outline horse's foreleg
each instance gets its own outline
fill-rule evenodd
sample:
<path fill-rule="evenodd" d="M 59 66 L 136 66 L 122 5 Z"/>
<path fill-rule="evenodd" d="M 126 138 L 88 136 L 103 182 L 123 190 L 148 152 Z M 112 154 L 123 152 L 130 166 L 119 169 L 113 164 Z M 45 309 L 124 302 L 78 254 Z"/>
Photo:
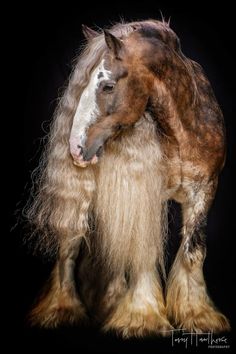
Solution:
<path fill-rule="evenodd" d="M 217 332 L 229 329 L 229 324 L 225 316 L 217 311 L 207 293 L 206 286 L 203 274 L 203 265 L 206 251 L 205 238 L 203 230 L 205 223 L 208 209 L 214 194 L 214 185 L 203 188 L 201 186 L 199 190 L 196 194 L 194 187 L 190 189 L 187 200 L 182 206 L 183 214 L 183 221 L 182 242 L 169 276 L 167 287 L 167 310 L 170 321 L 179 328 L 181 328 L 196 332 L 213 331 Z"/>
<path fill-rule="evenodd" d="M 53 270 L 50 278 L 46 285 L 45 289 L 41 295 L 39 301 L 30 313 L 30 317 L 31 323 L 45 327 L 56 327 L 61 324 L 66 323 L 71 323 L 76 322 L 85 317 L 85 312 L 76 291 L 74 280 L 74 268 L 79 249 L 80 239 L 70 242 L 70 245 L 67 250 L 61 252 L 61 254 Z"/>
<path fill-rule="evenodd" d="M 164 336 L 169 335 L 170 331 L 172 328 L 167 318 L 162 291 L 161 283 L 158 275 L 153 266 L 153 270 L 140 272 L 137 278 L 133 278 L 126 293 L 118 302 L 117 306 L 107 319 L 104 326 L 104 331 L 113 330 L 120 334 L 125 338 L 134 336 L 137 337 L 141 337 L 146 335 L 159 334 Z"/>
<path fill-rule="evenodd" d="M 46 327 L 55 327 L 61 324 L 66 323 L 66 324 L 76 322 L 85 317 L 85 310 L 77 294 L 74 276 L 76 260 L 78 256 L 82 238 L 86 237 L 88 230 L 88 221 L 89 209 L 92 202 L 94 187 L 93 180 L 81 179 L 81 187 L 79 191 L 79 195 L 78 200 L 74 201 L 77 206 L 72 210 L 68 201 L 68 206 L 64 211 L 63 215 L 64 219 L 61 228 L 58 233 L 60 234 L 59 245 L 60 246 L 58 259 L 45 289 L 38 302 L 31 312 L 30 317 L 31 323 Z M 74 230 L 71 230 L 70 218 L 72 214 L 75 223 Z M 67 223 L 69 227 L 64 227 Z"/>
<path fill-rule="evenodd" d="M 158 239 L 162 237 L 160 226 L 160 220 L 154 223 L 148 218 L 148 223 L 143 225 L 143 230 L 140 224 L 138 229 L 144 231 L 133 235 L 131 247 L 131 252 L 129 258 L 129 265 L 127 269 L 127 286 L 125 290 L 116 300 L 111 312 L 107 318 L 104 325 L 104 330 L 112 330 L 126 338 L 134 336 L 138 337 L 155 334 L 168 335 L 172 327 L 168 321 L 165 307 L 161 280 L 157 270 L 157 262 L 161 259 L 160 255 L 162 244 Z M 111 283 L 110 294 L 114 300 L 114 295 L 112 289 L 114 284 L 115 293 L 120 286 L 122 277 L 118 277 L 116 284 Z M 150 227 L 153 228 L 154 233 L 150 233 Z M 105 299 L 109 298 L 107 293 Z M 159 241 L 159 247 L 156 246 Z"/>

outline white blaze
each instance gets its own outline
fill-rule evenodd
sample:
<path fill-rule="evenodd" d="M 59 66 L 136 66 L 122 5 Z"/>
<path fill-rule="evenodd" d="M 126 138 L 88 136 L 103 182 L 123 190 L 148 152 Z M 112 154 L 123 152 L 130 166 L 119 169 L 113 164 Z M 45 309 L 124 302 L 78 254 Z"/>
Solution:
<path fill-rule="evenodd" d="M 95 122 L 99 114 L 99 110 L 96 101 L 96 91 L 101 81 L 109 79 L 111 72 L 104 68 L 104 58 L 100 63 L 94 70 L 91 75 L 90 81 L 84 90 L 81 96 L 73 121 L 70 138 L 70 144 L 74 147 L 78 145 L 78 144 L 82 146 L 84 145 L 86 138 L 86 130 L 91 124 Z"/>

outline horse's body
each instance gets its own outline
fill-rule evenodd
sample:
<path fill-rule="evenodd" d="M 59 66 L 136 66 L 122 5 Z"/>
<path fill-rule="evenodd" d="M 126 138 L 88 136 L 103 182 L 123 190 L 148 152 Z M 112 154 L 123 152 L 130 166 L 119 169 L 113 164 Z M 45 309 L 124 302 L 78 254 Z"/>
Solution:
<path fill-rule="evenodd" d="M 203 231 L 207 214 L 215 193 L 218 175 L 223 165 L 225 156 L 223 118 L 209 84 L 200 66 L 184 57 L 180 49 L 178 39 L 166 24 L 154 20 L 118 25 L 104 35 L 83 28 L 90 43 L 79 61 L 64 97 L 53 127 L 45 168 L 40 184 L 41 191 L 30 211 L 46 236 L 52 235 L 59 240 L 59 255 L 51 280 L 51 287 L 32 312 L 33 321 L 44 326 L 55 326 L 61 323 L 77 321 L 85 315 L 84 307 L 79 299 L 79 294 L 90 313 L 95 315 L 104 325 L 104 329 L 113 329 L 125 336 L 142 335 L 153 332 L 168 333 L 172 325 L 198 332 L 208 330 L 221 331 L 229 328 L 227 320 L 214 306 L 207 294 L 202 270 L 205 253 L 205 239 Z M 166 201 L 172 198 L 181 204 L 183 215 L 182 242 L 168 278 L 165 297 L 158 272 L 164 269 L 164 243 L 166 219 Z M 78 258 L 82 238 L 86 238 L 90 252 L 84 246 L 78 261 L 79 286 L 76 291 L 74 279 L 75 262 Z M 96 59 L 90 54 L 96 50 Z M 46 246 L 48 239 L 42 238 Z"/>

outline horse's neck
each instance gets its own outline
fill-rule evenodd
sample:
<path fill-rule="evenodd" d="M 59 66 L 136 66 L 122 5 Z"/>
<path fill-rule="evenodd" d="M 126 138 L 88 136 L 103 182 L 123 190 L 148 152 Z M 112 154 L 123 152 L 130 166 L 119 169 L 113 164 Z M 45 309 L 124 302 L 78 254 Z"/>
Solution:
<path fill-rule="evenodd" d="M 197 89 L 196 75 L 192 63 L 189 59 L 185 58 L 180 54 L 170 55 L 166 57 L 166 63 L 162 69 L 161 76 L 155 80 L 165 86 L 166 93 L 171 96 L 179 113 L 185 112 L 196 103 Z M 155 86 L 158 92 L 158 85 Z"/>
<path fill-rule="evenodd" d="M 196 90 L 195 83 L 189 75 L 184 76 L 181 72 L 181 67 L 175 68 L 171 66 L 166 71 L 162 79 L 156 78 L 153 90 L 153 94 L 150 99 L 149 112 L 150 110 L 152 116 L 157 122 L 161 129 L 169 136 L 178 140 L 182 138 L 182 133 L 180 137 L 180 131 L 187 130 L 192 127 L 194 127 L 197 108 L 195 98 Z"/>

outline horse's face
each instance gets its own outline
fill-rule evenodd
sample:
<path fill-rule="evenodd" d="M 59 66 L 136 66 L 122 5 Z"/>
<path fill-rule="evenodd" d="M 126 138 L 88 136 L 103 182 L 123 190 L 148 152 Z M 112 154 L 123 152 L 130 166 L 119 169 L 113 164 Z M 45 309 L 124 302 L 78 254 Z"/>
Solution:
<path fill-rule="evenodd" d="M 131 43 L 127 40 L 123 42 L 118 39 L 109 33 L 105 32 L 105 38 L 107 46 L 107 51 L 99 64 L 92 72 L 89 83 L 82 93 L 73 122 L 70 139 L 70 150 L 75 164 L 84 167 L 91 163 L 93 164 L 97 162 L 101 151 L 105 143 L 109 138 L 114 137 L 120 133 L 123 129 L 133 125 L 142 115 L 146 107 L 149 95 L 150 82 L 150 78 L 145 67 L 140 60 L 140 56 L 135 55 L 134 48 L 130 50 Z M 137 48 L 136 53 L 140 49 Z"/>

